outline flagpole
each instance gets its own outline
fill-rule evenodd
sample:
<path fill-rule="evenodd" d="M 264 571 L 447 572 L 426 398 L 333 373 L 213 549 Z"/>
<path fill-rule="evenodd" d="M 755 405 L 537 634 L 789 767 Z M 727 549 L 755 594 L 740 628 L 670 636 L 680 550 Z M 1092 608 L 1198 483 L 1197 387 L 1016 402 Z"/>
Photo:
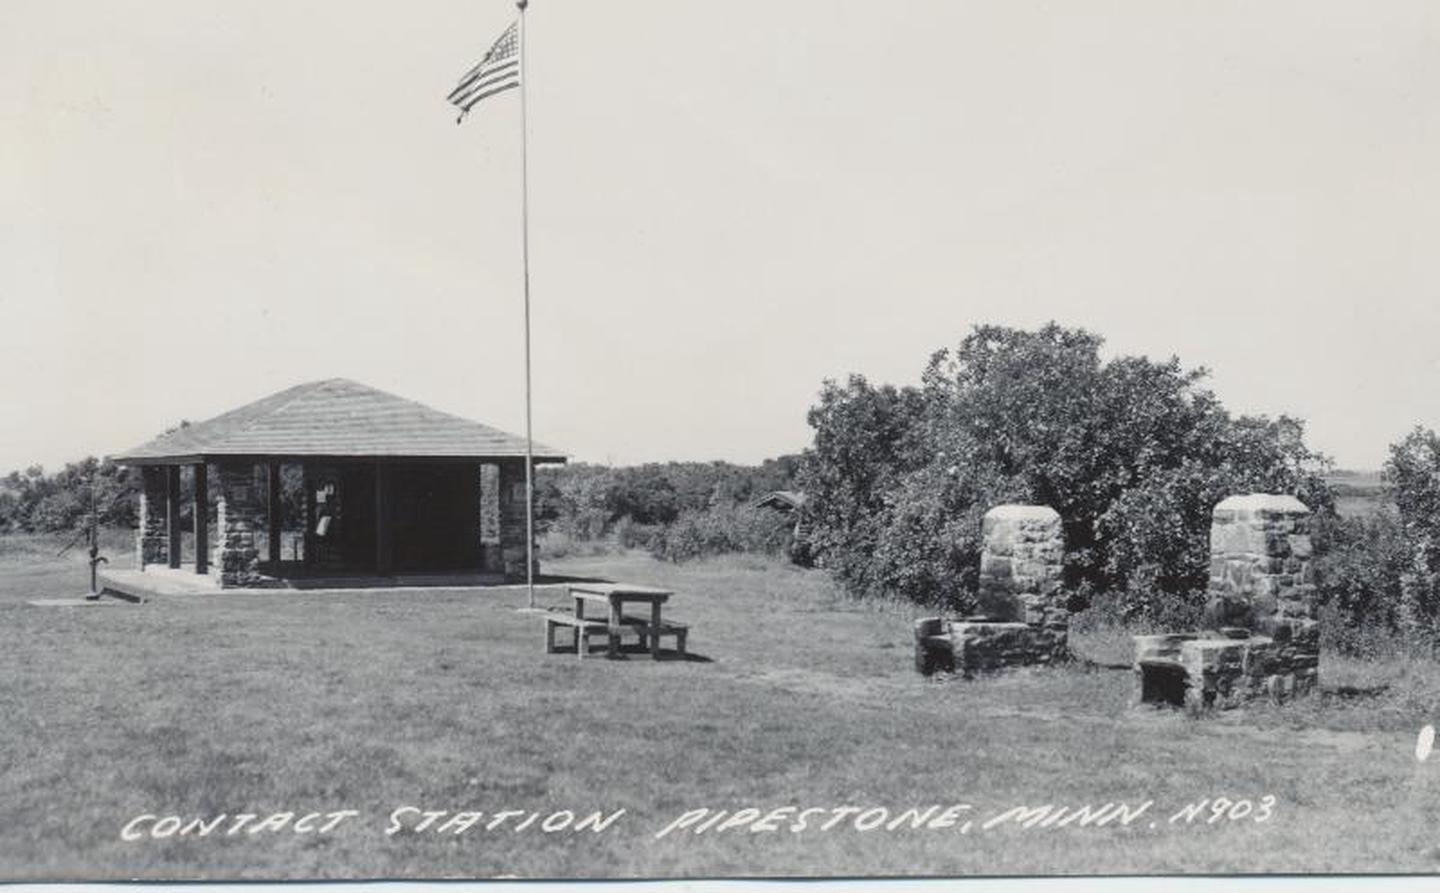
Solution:
<path fill-rule="evenodd" d="M 522 268 L 524 301 L 526 456 L 525 476 L 526 490 L 526 577 L 529 608 L 535 608 L 534 573 L 534 556 L 533 442 L 532 429 L 530 304 L 528 189 L 528 163 L 526 99 L 526 78 L 525 71 L 528 48 L 525 37 L 525 14 L 529 0 L 517 0 L 519 15 L 518 37 L 519 49 L 522 167 Z"/>

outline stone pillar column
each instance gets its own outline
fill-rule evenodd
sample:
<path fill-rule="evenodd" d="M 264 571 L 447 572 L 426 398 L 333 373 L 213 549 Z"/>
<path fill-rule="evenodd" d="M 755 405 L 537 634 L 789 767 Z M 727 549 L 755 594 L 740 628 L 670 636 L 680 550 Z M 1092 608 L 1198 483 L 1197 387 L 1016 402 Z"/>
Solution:
<path fill-rule="evenodd" d="M 214 566 L 222 588 L 250 586 L 260 582 L 259 555 L 256 545 L 256 533 L 265 523 L 264 506 L 254 482 L 254 466 L 247 462 L 222 462 L 218 464 L 217 541 L 215 545 Z"/>
<path fill-rule="evenodd" d="M 499 465 L 492 463 L 482 463 L 479 468 L 479 479 L 478 494 L 482 569 L 487 573 L 504 573 L 504 566 L 499 539 L 501 513 L 499 509 L 500 476 Z"/>
<path fill-rule="evenodd" d="M 1024 634 L 1015 631 L 1013 643 L 998 629 L 975 628 L 975 644 L 967 647 L 974 652 L 996 651 L 1002 664 L 1042 662 L 1066 658 L 1070 636 L 1070 615 L 1060 586 L 1066 545 L 1058 511 L 1046 506 L 996 506 L 985 513 L 978 598 L 979 612 L 1002 624 L 1025 624 Z"/>
<path fill-rule="evenodd" d="M 526 502 L 524 461 L 515 462 L 504 462 L 499 465 L 498 485 L 499 513 L 499 537 L 504 573 L 508 576 L 520 578 L 525 577 L 526 535 Z M 534 573 L 539 574 L 538 557 L 534 566 Z"/>
<path fill-rule="evenodd" d="M 1210 541 L 1211 556 L 1206 623 L 1210 628 L 1237 627 L 1269 635 L 1279 621 L 1315 619 L 1315 595 L 1309 527 L 1312 511 L 1292 495 L 1250 494 L 1223 499 L 1213 511 Z"/>
<path fill-rule="evenodd" d="M 140 492 L 136 558 L 138 566 L 143 570 L 146 565 L 168 562 L 168 524 L 166 475 L 164 466 L 141 466 L 142 487 Z"/>
<path fill-rule="evenodd" d="M 984 515 L 982 531 L 983 538 L 978 595 L 980 612 L 997 621 L 1041 624 L 1053 619 L 1057 609 L 1068 617 L 1060 598 L 1064 547 L 1061 517 L 1049 506 L 1013 505 L 995 506 Z"/>

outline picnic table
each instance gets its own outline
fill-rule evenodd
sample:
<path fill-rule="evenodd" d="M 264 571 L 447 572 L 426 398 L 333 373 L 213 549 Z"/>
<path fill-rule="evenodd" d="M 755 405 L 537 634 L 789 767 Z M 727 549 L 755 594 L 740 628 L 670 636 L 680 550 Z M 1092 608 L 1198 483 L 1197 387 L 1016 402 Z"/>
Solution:
<path fill-rule="evenodd" d="M 604 633 L 608 639 L 608 657 L 619 656 L 621 633 L 632 629 L 638 634 L 641 647 L 648 647 L 653 659 L 659 659 L 661 636 L 669 635 L 675 637 L 677 653 L 684 655 L 688 630 L 685 625 L 662 619 L 662 607 L 673 594 L 670 590 L 634 584 L 612 583 L 569 584 L 569 592 L 574 602 L 574 615 L 546 614 L 546 653 L 555 651 L 554 632 L 560 626 L 574 627 L 577 653 L 583 658 L 589 651 L 589 635 Z M 626 604 L 648 605 L 648 612 L 640 614 L 626 614 Z M 587 605 L 599 612 L 586 616 Z"/>

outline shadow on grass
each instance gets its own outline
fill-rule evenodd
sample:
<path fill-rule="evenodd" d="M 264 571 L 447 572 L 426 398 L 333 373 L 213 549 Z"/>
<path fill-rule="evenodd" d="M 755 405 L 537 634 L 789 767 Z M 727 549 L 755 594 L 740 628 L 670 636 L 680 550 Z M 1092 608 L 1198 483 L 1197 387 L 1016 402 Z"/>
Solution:
<path fill-rule="evenodd" d="M 1087 672 L 1106 670 L 1107 671 L 1134 670 L 1134 663 L 1105 662 L 1082 658 L 1077 658 L 1071 661 L 1072 666 Z"/>
<path fill-rule="evenodd" d="M 1389 691 L 1392 687 L 1388 682 L 1367 686 L 1340 685 L 1330 688 L 1322 688 L 1321 694 L 1324 699 L 1353 700 L 1377 698 Z"/>
<path fill-rule="evenodd" d="M 584 658 L 590 660 L 612 660 L 622 661 L 639 659 L 649 661 L 652 657 L 648 647 L 644 648 L 636 644 L 621 645 L 615 657 L 611 658 L 605 647 L 596 647 Z M 713 658 L 692 652 L 680 653 L 670 649 L 661 649 L 656 662 L 714 663 Z M 575 658 L 578 650 L 573 646 L 557 646 L 552 655 L 560 655 Z"/>
<path fill-rule="evenodd" d="M 611 583 L 616 581 L 601 577 L 573 575 L 540 575 L 535 578 L 535 585 L 561 585 L 575 583 Z"/>

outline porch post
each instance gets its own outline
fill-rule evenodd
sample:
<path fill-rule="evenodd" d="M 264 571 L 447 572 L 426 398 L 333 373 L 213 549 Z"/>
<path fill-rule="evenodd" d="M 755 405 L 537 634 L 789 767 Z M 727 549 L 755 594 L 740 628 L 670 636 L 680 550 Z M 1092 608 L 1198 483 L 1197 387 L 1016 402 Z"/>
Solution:
<path fill-rule="evenodd" d="M 377 463 L 375 467 L 374 483 L 375 499 L 375 519 L 376 569 L 378 574 L 387 574 L 392 570 L 394 553 L 391 518 L 391 467 L 386 463 Z"/>
<path fill-rule="evenodd" d="M 195 548 L 195 568 L 197 574 L 207 574 L 209 569 L 207 466 L 203 461 L 193 466 L 194 490 L 193 525 Z"/>
<path fill-rule="evenodd" d="M 304 492 L 304 509 L 305 513 L 303 537 L 303 564 L 308 567 L 314 565 L 315 549 L 315 540 L 314 529 L 317 521 L 316 514 L 316 503 L 315 482 L 311 473 L 311 466 L 310 462 L 303 462 L 302 467 L 302 484 Z"/>
<path fill-rule="evenodd" d="M 282 537 L 281 466 L 279 460 L 271 460 L 268 464 L 267 488 L 268 556 L 272 574 L 277 573 L 282 557 L 281 541 Z"/>
<path fill-rule="evenodd" d="M 181 468 L 177 465 L 166 466 L 166 492 L 167 532 L 168 542 L 167 546 L 168 564 L 170 568 L 177 569 L 181 567 L 182 549 L 181 496 L 180 490 L 181 478 Z"/>

